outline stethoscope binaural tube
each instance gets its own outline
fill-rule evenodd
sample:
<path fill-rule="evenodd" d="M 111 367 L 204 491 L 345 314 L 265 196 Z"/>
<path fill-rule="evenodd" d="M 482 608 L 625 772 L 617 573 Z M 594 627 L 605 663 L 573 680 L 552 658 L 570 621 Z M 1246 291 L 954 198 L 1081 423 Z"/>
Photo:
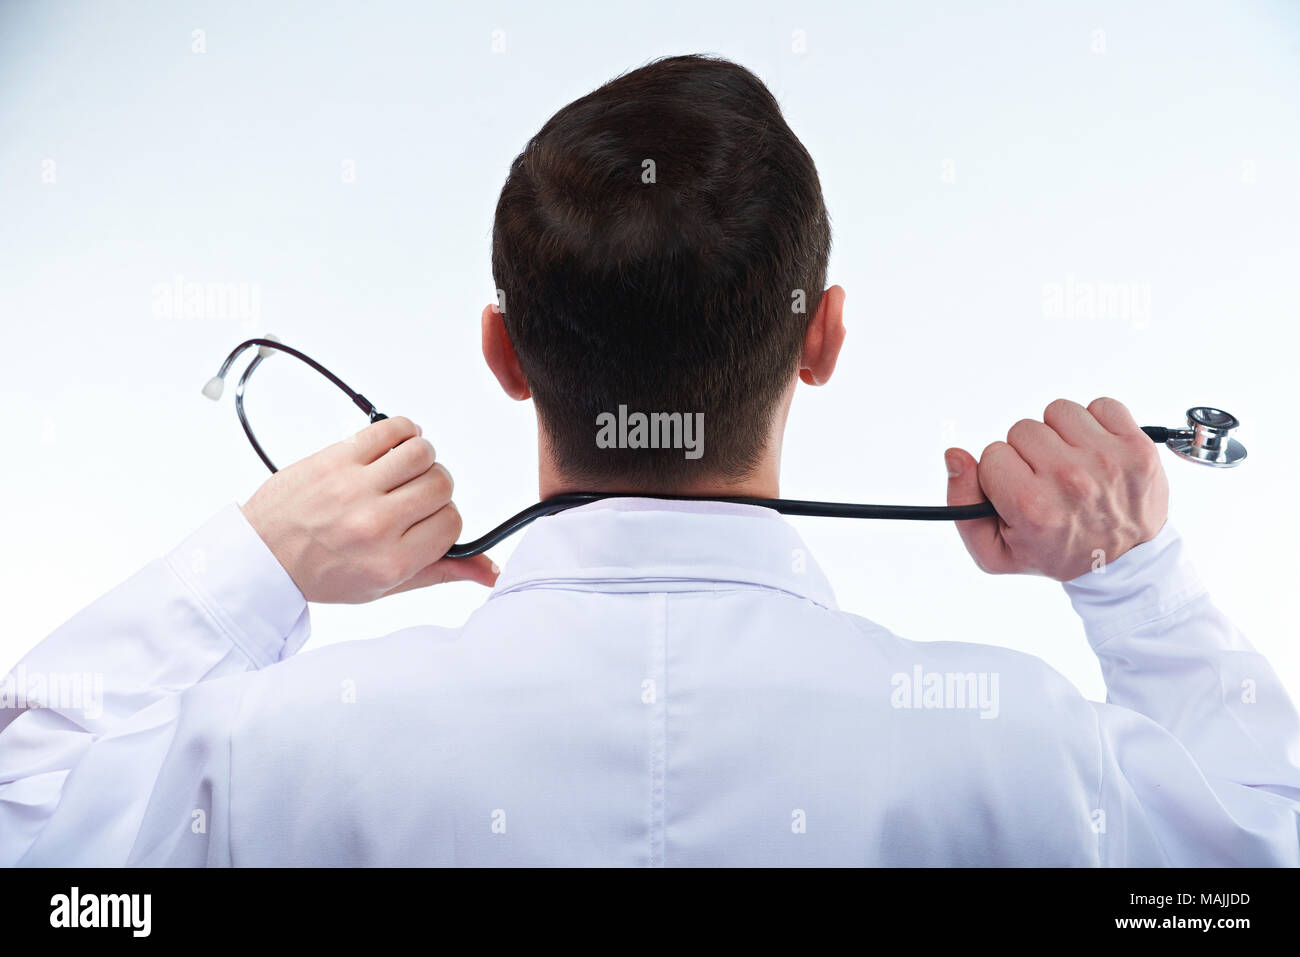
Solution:
<path fill-rule="evenodd" d="M 647 498 L 674 501 L 708 501 L 764 507 L 792 516 L 929 521 L 963 521 L 996 516 L 996 511 L 990 502 L 961 506 L 917 506 L 838 503 L 791 499 L 671 495 L 636 492 L 580 492 L 557 495 L 524 509 L 479 538 L 452 546 L 444 557 L 465 559 L 482 553 L 539 518 L 600 500 L 620 498 Z M 1236 467 L 1247 457 L 1244 447 L 1229 435 L 1240 424 L 1235 417 L 1215 407 L 1197 406 L 1187 411 L 1188 429 L 1148 426 L 1141 429 L 1154 443 L 1165 444 L 1184 459 L 1220 468 Z M 215 401 L 221 397 L 225 377 L 240 354 L 256 345 L 258 353 L 238 380 L 235 395 L 236 412 L 251 446 L 272 473 L 278 470 L 261 447 L 247 419 L 243 405 L 244 387 L 255 368 L 274 352 L 282 352 L 301 360 L 335 384 L 374 422 L 386 418 L 372 403 L 315 360 L 269 336 L 242 341 L 226 358 L 217 374 L 204 385 L 202 394 Z"/>
<path fill-rule="evenodd" d="M 329 380 L 342 391 L 368 416 L 371 423 L 388 418 L 385 414 L 378 412 L 373 403 L 352 389 L 342 380 L 325 367 L 305 354 L 280 342 L 276 337 L 248 339 L 235 347 L 223 362 L 217 374 L 205 383 L 201 394 L 214 401 L 220 400 L 224 387 L 224 379 L 235 360 L 245 351 L 256 345 L 259 351 L 238 380 L 235 392 L 235 403 L 237 414 L 247 438 L 254 450 L 272 473 L 279 471 L 262 448 L 253 431 L 245 413 L 243 400 L 246 383 L 260 363 L 276 351 L 291 355 L 308 365 Z"/>

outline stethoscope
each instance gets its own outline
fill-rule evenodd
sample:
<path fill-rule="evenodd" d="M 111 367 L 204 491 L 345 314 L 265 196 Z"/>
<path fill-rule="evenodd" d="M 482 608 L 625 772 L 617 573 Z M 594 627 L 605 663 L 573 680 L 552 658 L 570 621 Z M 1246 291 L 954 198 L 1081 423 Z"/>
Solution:
<path fill-rule="evenodd" d="M 526 508 L 478 539 L 450 547 L 445 557 L 464 558 L 480 554 L 537 519 L 581 505 L 612 498 L 649 498 L 679 501 L 710 501 L 759 506 L 796 516 L 937 521 L 961 521 L 996 516 L 995 508 L 988 502 L 963 506 L 916 506 L 836 503 L 789 499 L 700 496 L 605 492 L 578 492 L 558 495 Z M 1240 424 L 1233 415 L 1214 407 L 1198 406 L 1187 410 L 1187 428 L 1142 427 L 1142 431 L 1155 443 L 1164 444 L 1183 459 L 1217 468 L 1234 468 L 1246 458 L 1246 449 L 1230 435 Z M 257 354 L 239 378 L 235 391 L 235 407 L 242 426 L 251 446 L 272 473 L 278 469 L 259 444 L 246 415 L 243 402 L 245 386 L 255 369 L 275 351 L 291 355 L 313 368 L 345 393 L 372 423 L 387 418 L 375 405 L 314 359 L 270 336 L 243 341 L 227 356 L 216 375 L 203 386 L 203 395 L 215 401 L 222 396 L 225 378 L 235 360 L 247 349 L 257 346 Z"/>

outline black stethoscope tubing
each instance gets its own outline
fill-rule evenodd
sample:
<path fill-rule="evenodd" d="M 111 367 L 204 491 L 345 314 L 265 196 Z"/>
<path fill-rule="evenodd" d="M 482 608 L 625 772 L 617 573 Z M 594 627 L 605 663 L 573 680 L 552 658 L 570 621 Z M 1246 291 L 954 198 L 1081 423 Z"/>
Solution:
<path fill-rule="evenodd" d="M 917 506 L 841 503 L 775 498 L 728 497 L 606 492 L 573 492 L 551 497 L 522 510 L 484 535 L 469 542 L 455 544 L 445 553 L 448 558 L 468 558 L 484 552 L 537 519 L 579 506 L 607 499 L 640 498 L 674 501 L 707 501 L 764 507 L 791 516 L 928 521 L 960 521 L 994 517 L 997 513 L 990 502 L 959 506 Z M 223 363 L 216 379 L 221 380 L 239 355 L 248 348 L 259 346 L 259 353 L 249 364 L 238 381 L 235 393 L 236 410 L 243 429 L 254 450 L 272 473 L 278 470 L 259 444 L 245 413 L 243 399 L 245 386 L 252 373 L 266 356 L 260 349 L 270 349 L 294 356 L 327 378 L 342 391 L 374 422 L 387 418 L 371 402 L 318 362 L 301 352 L 274 339 L 253 338 L 235 347 Z M 1143 427 L 1143 431 L 1155 442 L 1166 442 L 1168 430 L 1161 427 Z"/>

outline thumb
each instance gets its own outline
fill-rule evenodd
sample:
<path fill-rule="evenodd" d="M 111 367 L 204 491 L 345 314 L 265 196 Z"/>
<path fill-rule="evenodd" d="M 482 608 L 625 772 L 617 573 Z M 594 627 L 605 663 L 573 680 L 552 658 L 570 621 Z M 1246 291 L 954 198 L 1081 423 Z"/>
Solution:
<path fill-rule="evenodd" d="M 453 581 L 472 581 L 488 587 L 494 586 L 500 572 L 499 567 L 485 553 L 468 558 L 454 559 L 442 558 L 425 567 L 405 582 L 384 594 L 389 595 Z"/>
<path fill-rule="evenodd" d="M 1001 537 L 999 520 L 995 515 L 985 518 L 955 522 L 964 545 L 978 567 L 985 572 L 996 574 L 1006 570 L 1006 549 Z M 978 504 L 987 501 L 980 485 L 976 459 L 963 449 L 951 448 L 945 451 L 944 457 L 948 472 L 947 503 L 951 506 Z"/>
<path fill-rule="evenodd" d="M 986 500 L 979 483 L 976 459 L 964 450 L 959 448 L 950 448 L 943 454 L 948 474 L 947 503 L 951 506 L 978 504 Z"/>

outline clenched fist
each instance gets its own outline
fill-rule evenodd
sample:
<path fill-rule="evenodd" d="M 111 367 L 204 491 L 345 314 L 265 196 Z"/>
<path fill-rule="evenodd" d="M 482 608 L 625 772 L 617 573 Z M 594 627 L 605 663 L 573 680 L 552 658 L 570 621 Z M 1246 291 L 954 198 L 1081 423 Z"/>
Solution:
<path fill-rule="evenodd" d="M 961 505 L 991 501 L 998 516 L 956 523 L 968 551 L 981 569 L 992 574 L 1027 573 L 1068 581 L 1154 537 L 1166 523 L 1169 491 L 1156 446 L 1141 430 L 1125 406 L 1112 398 L 1098 398 L 1087 407 L 1059 398 L 1046 408 L 1042 422 L 1026 419 L 1014 424 L 1005 441 L 989 444 L 978 463 L 963 449 L 948 449 L 944 456 L 949 470 L 948 504 Z"/>
<path fill-rule="evenodd" d="M 460 560 L 441 557 L 460 535 L 462 520 L 452 500 L 453 481 L 447 469 L 435 460 L 434 448 L 408 418 L 398 417 L 380 420 L 351 437 L 275 473 L 241 508 L 246 518 L 275 555 L 308 601 L 335 603 L 363 603 L 393 593 L 454 580 L 468 580 L 492 586 L 499 571 L 485 555 Z"/>

